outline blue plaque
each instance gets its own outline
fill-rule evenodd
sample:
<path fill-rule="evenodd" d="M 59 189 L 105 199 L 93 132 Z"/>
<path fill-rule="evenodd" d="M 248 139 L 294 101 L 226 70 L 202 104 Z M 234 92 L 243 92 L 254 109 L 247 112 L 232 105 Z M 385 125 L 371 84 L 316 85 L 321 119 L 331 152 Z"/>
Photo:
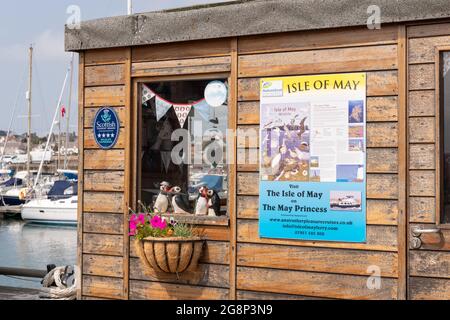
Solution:
<path fill-rule="evenodd" d="M 116 112 L 112 108 L 108 107 L 102 107 L 97 113 L 94 120 L 94 133 L 95 139 L 98 145 L 102 149 L 107 150 L 112 148 L 116 145 L 120 132 L 120 124 L 119 119 Z"/>

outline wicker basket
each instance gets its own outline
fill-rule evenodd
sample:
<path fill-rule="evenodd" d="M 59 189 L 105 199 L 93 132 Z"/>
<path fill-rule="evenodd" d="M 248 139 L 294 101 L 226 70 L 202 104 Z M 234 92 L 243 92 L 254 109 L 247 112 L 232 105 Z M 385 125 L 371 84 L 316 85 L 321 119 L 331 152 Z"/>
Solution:
<path fill-rule="evenodd" d="M 178 274 L 187 271 L 192 271 L 197 268 L 199 259 L 202 253 L 204 242 L 200 237 L 182 238 L 153 238 L 149 237 L 142 240 L 135 240 L 135 245 L 138 256 L 147 268 L 152 268 L 157 272 L 174 273 Z"/>

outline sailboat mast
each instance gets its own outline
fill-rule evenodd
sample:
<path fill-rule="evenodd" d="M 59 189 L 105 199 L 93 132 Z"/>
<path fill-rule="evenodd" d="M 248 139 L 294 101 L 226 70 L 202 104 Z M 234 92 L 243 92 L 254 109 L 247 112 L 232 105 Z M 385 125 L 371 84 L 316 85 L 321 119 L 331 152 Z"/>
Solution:
<path fill-rule="evenodd" d="M 33 60 L 33 46 L 31 45 L 29 49 L 29 79 L 27 95 L 28 105 L 28 120 L 27 143 L 27 167 L 28 181 L 27 183 L 30 188 L 31 184 L 31 128 L 32 106 L 32 82 Z"/>
<path fill-rule="evenodd" d="M 5 139 L 4 143 L 0 160 L 0 163 L 3 163 L 4 155 L 5 157 L 6 149 L 8 144 L 9 138 L 11 134 L 14 121 L 17 109 L 18 109 L 20 94 L 21 89 L 23 84 L 24 84 L 24 77 L 26 72 L 26 68 L 25 68 L 21 78 L 21 80 L 19 84 L 18 91 L 15 101 L 9 124 L 8 130 Z"/>
<path fill-rule="evenodd" d="M 69 144 L 70 124 L 70 119 L 71 111 L 72 97 L 73 81 L 74 69 L 73 71 L 74 63 L 74 53 L 72 53 L 72 55 L 70 65 L 70 78 L 68 102 L 68 106 L 66 118 L 66 127 L 65 154 L 64 169 L 67 169 L 68 165 L 68 148 Z"/>
<path fill-rule="evenodd" d="M 62 119 L 61 114 L 61 109 L 59 110 L 58 121 L 58 147 L 57 164 L 57 170 L 61 169 L 60 168 L 61 154 L 61 123 Z M 58 107 L 61 108 L 61 105 Z"/>
<path fill-rule="evenodd" d="M 63 84 L 57 104 L 54 115 L 49 133 L 44 151 L 44 153 L 40 163 L 37 175 L 34 183 L 34 187 L 35 189 L 37 185 L 42 172 L 45 158 L 49 148 L 51 138 L 53 134 L 54 129 L 57 122 L 58 117 L 58 113 L 60 113 L 60 108 L 63 96 L 69 76 L 70 71 L 68 67 Z"/>

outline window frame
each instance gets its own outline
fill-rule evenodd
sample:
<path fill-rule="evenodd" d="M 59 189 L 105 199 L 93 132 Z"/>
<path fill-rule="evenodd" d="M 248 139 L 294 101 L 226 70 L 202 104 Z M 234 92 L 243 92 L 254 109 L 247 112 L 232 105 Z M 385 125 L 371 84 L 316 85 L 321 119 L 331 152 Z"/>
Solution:
<path fill-rule="evenodd" d="M 133 108 L 132 113 L 133 117 L 131 123 L 132 146 L 131 181 L 131 204 L 133 209 L 137 211 L 141 184 L 140 177 L 141 167 L 140 146 L 142 138 L 142 106 L 141 104 L 142 84 L 151 83 L 178 81 L 213 80 L 222 79 L 226 79 L 230 85 L 232 80 L 231 73 L 221 73 L 210 73 L 190 75 L 183 75 L 148 77 L 141 77 L 133 79 Z M 197 217 L 193 215 L 188 216 L 184 215 L 169 215 L 182 223 L 193 225 L 218 226 L 229 226 L 231 217 L 233 217 L 235 209 L 234 205 L 235 201 L 236 187 L 233 183 L 234 179 L 229 178 L 236 175 L 234 164 L 227 164 L 228 181 L 227 215 L 219 217 Z M 229 107 L 227 129 L 236 131 L 237 123 L 233 116 L 237 113 L 231 108 L 238 108 L 234 104 L 234 99 L 232 95 L 232 90 L 228 91 L 228 109 Z M 237 153 L 235 141 L 227 141 L 227 151 L 230 156 L 236 162 Z"/>
<path fill-rule="evenodd" d="M 435 146 L 436 186 L 435 196 L 436 202 L 436 210 L 435 214 L 436 226 L 441 229 L 450 229 L 450 223 L 443 223 L 443 205 L 444 197 L 442 196 L 444 191 L 444 155 L 442 151 L 444 142 L 443 135 L 444 126 L 443 107 L 442 102 L 443 100 L 443 83 L 441 80 L 442 61 L 441 57 L 444 52 L 450 52 L 450 45 L 435 46 L 435 128 Z"/>

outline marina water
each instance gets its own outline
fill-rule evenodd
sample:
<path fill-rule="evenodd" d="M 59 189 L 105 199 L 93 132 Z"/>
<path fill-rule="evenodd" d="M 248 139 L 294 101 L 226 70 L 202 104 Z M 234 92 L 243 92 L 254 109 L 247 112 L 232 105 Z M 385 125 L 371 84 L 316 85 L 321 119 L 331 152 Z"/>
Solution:
<path fill-rule="evenodd" d="M 77 231 L 76 227 L 66 226 L 56 226 L 32 224 L 16 219 L 4 219 L 0 218 L 0 267 L 6 267 L 45 270 L 48 264 L 54 264 L 58 266 L 74 265 L 76 263 L 77 243 Z M 0 275 L 0 286 L 31 288 L 41 288 L 40 279 L 30 279 L 19 277 L 8 277 Z"/>

